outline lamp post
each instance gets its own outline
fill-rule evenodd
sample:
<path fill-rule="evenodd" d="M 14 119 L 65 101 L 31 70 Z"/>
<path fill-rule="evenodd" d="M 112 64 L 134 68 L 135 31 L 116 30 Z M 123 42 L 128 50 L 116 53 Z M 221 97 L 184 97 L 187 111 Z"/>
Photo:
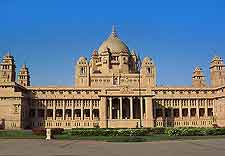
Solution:
<path fill-rule="evenodd" d="M 138 78 L 138 95 L 140 104 L 140 110 L 142 106 L 141 105 L 142 104 L 141 99 L 141 60 L 139 55 L 138 53 L 137 60 L 137 64 Z M 140 128 L 142 128 L 142 118 L 141 109 L 140 112 Z"/>

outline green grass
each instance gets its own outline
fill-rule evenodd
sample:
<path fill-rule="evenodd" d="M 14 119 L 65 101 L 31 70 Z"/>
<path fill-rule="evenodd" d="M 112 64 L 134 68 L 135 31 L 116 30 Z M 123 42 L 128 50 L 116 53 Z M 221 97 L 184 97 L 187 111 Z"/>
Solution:
<path fill-rule="evenodd" d="M 10 130 L 8 131 L 0 131 L 0 139 L 41 139 L 45 138 L 44 136 L 40 136 L 34 135 L 33 136 L 32 131 L 18 130 Z"/>
<path fill-rule="evenodd" d="M 81 136 L 83 137 L 75 136 L 62 135 L 58 135 L 54 137 L 56 138 L 54 139 L 65 140 L 91 140 L 98 141 L 115 142 L 147 142 L 158 141 L 175 140 L 193 140 L 210 139 L 225 139 L 225 136 L 171 136 L 163 135 L 145 136 L 86 136 L 88 137 Z"/>

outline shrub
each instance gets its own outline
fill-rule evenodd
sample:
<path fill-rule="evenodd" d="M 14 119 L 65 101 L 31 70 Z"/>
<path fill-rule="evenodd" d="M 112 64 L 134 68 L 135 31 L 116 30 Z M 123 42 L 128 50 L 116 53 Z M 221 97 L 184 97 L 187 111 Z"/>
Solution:
<path fill-rule="evenodd" d="M 225 128 L 168 128 L 165 133 L 169 136 L 199 136 L 216 135 L 225 135 Z"/>
<path fill-rule="evenodd" d="M 33 130 L 32 128 L 32 133 L 33 135 L 44 136 L 46 135 L 46 129 L 42 128 L 34 128 Z"/>
<path fill-rule="evenodd" d="M 64 130 L 63 128 L 53 128 L 52 130 L 51 128 L 51 133 L 52 135 L 56 135 L 63 134 Z"/>

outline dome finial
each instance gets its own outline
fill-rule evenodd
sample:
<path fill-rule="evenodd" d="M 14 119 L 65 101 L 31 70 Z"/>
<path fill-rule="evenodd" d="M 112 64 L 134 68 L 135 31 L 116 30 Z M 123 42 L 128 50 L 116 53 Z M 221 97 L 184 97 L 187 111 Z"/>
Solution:
<path fill-rule="evenodd" d="M 112 25 L 112 35 L 115 37 L 117 37 L 117 34 L 115 25 Z"/>

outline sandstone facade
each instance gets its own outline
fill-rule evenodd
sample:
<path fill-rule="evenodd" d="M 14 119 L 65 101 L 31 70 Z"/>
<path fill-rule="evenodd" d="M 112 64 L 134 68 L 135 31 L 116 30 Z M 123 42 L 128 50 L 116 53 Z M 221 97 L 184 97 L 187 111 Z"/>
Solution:
<path fill-rule="evenodd" d="M 98 50 L 94 50 L 89 60 L 81 56 L 75 65 L 75 85 L 70 87 L 51 87 L 47 86 L 41 87 L 30 86 L 30 75 L 27 66 L 23 65 L 16 79 L 16 67 L 14 58 L 9 52 L 4 56 L 0 65 L 0 127 L 7 129 L 19 129 L 43 127 L 48 128 L 90 128 L 95 127 L 110 128 L 129 127 L 127 128 L 144 127 L 211 127 L 215 125 L 222 127 L 225 126 L 225 66 L 222 59 L 217 56 L 213 58 L 210 66 L 211 82 L 210 86 L 206 84 L 204 75 L 200 67 L 196 67 L 192 76 L 192 86 L 183 87 L 163 86 L 157 86 L 156 81 L 156 67 L 152 59 L 148 57 L 140 60 L 135 51 L 131 51 L 124 42 L 120 40 L 114 28 L 111 34 L 106 41 L 104 41 Z"/>

